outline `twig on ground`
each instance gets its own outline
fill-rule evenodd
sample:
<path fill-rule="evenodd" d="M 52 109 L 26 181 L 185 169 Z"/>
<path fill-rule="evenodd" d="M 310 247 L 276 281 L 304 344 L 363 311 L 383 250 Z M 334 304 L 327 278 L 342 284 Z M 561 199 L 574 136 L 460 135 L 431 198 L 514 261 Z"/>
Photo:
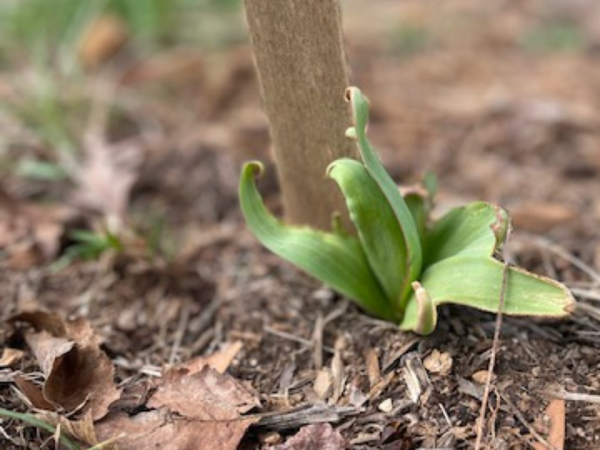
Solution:
<path fill-rule="evenodd" d="M 315 322 L 314 329 L 312 337 L 313 347 L 313 358 L 314 366 L 315 370 L 320 370 L 323 366 L 323 339 L 324 321 L 322 313 L 318 313 L 317 318 Z"/>
<path fill-rule="evenodd" d="M 489 364 L 488 369 L 488 373 L 479 416 L 477 428 L 477 436 L 475 446 L 475 450 L 480 450 L 482 443 L 484 433 L 486 412 L 495 365 L 496 355 L 499 347 L 500 335 L 502 325 L 503 313 L 508 277 L 508 263 L 505 262 L 503 272 L 498 311 L 496 319 L 495 328 Z"/>
<path fill-rule="evenodd" d="M 264 331 L 268 333 L 279 337 L 285 339 L 298 343 L 306 347 L 312 347 L 313 343 L 311 341 L 289 333 L 275 329 L 269 326 L 265 326 Z M 323 350 L 331 354 L 335 353 L 333 348 L 327 346 L 323 346 Z"/>
<path fill-rule="evenodd" d="M 188 327 L 188 324 L 190 316 L 190 309 L 189 302 L 184 301 L 182 307 L 181 306 L 180 318 L 169 358 L 168 364 L 173 365 L 178 355 L 182 340 Z"/>
<path fill-rule="evenodd" d="M 282 430 L 294 428 L 313 423 L 334 422 L 338 422 L 345 417 L 357 414 L 360 410 L 353 407 L 347 406 L 338 407 L 322 405 L 304 405 L 288 411 L 259 414 L 255 416 L 247 416 L 248 418 L 253 417 L 257 417 L 261 420 L 254 426 L 277 430 Z"/>
<path fill-rule="evenodd" d="M 582 260 L 561 247 L 544 238 L 536 236 L 537 237 L 529 236 L 528 238 L 536 245 L 557 255 L 569 262 L 592 278 L 596 283 L 600 283 L 600 274 L 589 265 Z"/>
<path fill-rule="evenodd" d="M 600 404 L 600 395 L 586 394 L 582 393 L 570 392 L 564 390 L 560 391 L 546 391 L 547 394 L 555 398 L 562 399 L 568 401 L 574 401 L 585 402 L 589 403 Z"/>
<path fill-rule="evenodd" d="M 600 301 L 600 292 L 597 290 L 590 290 L 573 287 L 569 287 L 570 291 L 575 295 L 582 298 L 595 301 Z"/>

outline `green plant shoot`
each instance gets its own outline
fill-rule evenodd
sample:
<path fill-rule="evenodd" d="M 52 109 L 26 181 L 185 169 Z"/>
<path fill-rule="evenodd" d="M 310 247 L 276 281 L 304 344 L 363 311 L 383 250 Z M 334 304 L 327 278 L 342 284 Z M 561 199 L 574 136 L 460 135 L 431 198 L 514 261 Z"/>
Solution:
<path fill-rule="evenodd" d="M 387 173 L 367 137 L 366 130 L 369 112 L 368 101 L 357 88 L 348 88 L 346 97 L 352 106 L 353 125 L 345 134 L 357 142 L 362 161 L 343 158 L 332 162 L 327 171 L 328 176 L 336 183 L 344 196 L 349 215 L 355 229 L 353 233 L 346 233 L 338 223 L 330 232 L 322 232 L 306 227 L 288 225 L 277 219 L 266 209 L 256 186 L 255 179 L 263 169 L 259 162 L 247 162 L 242 171 L 239 190 L 241 207 L 248 226 L 265 247 L 357 303 L 366 311 L 380 318 L 397 323 L 400 329 L 427 335 L 434 331 L 437 321 L 437 307 L 447 302 L 496 313 L 500 309 L 502 285 L 506 274 L 507 280 L 502 310 L 504 314 L 527 316 L 560 317 L 567 315 L 574 309 L 575 302 L 567 288 L 558 282 L 503 263 L 494 257 L 507 238 L 511 227 L 507 212 L 492 204 L 477 202 L 453 209 L 440 219 L 432 223 L 429 217 L 437 185 L 432 176 L 425 176 L 421 186 L 402 195 L 396 184 Z"/>

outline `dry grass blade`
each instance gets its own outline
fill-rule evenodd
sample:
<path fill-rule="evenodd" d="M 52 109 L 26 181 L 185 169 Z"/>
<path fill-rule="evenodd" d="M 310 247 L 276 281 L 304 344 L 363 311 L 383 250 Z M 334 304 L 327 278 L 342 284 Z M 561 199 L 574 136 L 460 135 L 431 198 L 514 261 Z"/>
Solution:
<path fill-rule="evenodd" d="M 570 253 L 561 247 L 541 237 L 530 237 L 531 241 L 540 247 L 545 249 L 561 257 L 586 274 L 597 283 L 600 283 L 600 274 L 596 270 L 581 259 Z"/>
<path fill-rule="evenodd" d="M 569 401 L 585 402 L 589 403 L 600 404 L 600 395 L 586 394 L 566 391 L 562 391 L 547 391 L 547 394 L 555 398 L 561 399 Z"/>
<path fill-rule="evenodd" d="M 481 406 L 480 414 L 477 426 L 477 436 L 475 444 L 475 450 L 479 450 L 482 444 L 485 426 L 485 420 L 491 385 L 493 375 L 495 366 L 495 362 L 500 340 L 500 334 L 502 325 L 504 301 L 505 301 L 505 293 L 507 288 L 509 271 L 507 262 L 505 263 L 503 273 L 502 283 L 501 287 L 498 312 L 496 319 L 494 336 L 492 346 L 487 378 Z"/>

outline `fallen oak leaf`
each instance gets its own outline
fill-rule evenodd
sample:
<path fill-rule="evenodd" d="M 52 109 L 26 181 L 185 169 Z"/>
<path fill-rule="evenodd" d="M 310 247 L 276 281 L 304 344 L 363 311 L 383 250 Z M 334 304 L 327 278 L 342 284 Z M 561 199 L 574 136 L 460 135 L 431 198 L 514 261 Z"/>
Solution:
<path fill-rule="evenodd" d="M 337 430 L 327 423 L 320 423 L 305 426 L 297 433 L 289 439 L 283 444 L 276 446 L 274 450 L 345 450 L 347 447 L 346 441 Z"/>
<path fill-rule="evenodd" d="M 149 394 L 149 398 L 142 411 L 132 415 L 115 409 L 96 424 L 96 433 L 100 441 L 118 438 L 117 445 L 120 450 L 132 450 L 142 448 L 152 448 L 168 450 L 194 450 L 198 449 L 225 450 L 235 450 L 250 425 L 258 421 L 258 417 L 245 417 L 240 415 L 260 405 L 256 396 L 232 377 L 205 365 L 199 372 L 193 373 L 182 367 L 170 369 L 157 381 L 153 392 Z"/>
<path fill-rule="evenodd" d="M 188 418 L 195 418 L 203 420 L 232 420 L 237 418 L 239 414 L 243 414 L 260 405 L 256 396 L 232 377 L 222 374 L 206 365 L 200 372 L 191 375 L 187 369 L 171 369 L 162 377 L 156 390 L 151 396 L 147 404 L 148 407 L 157 409 L 163 407 Z"/>
<path fill-rule="evenodd" d="M 114 368 L 109 358 L 100 348 L 100 341 L 88 322 L 84 319 L 64 320 L 56 314 L 40 311 L 22 313 L 11 318 L 9 322 L 29 324 L 33 329 L 25 332 L 25 339 L 34 354 L 45 376 L 45 382 L 42 389 L 43 398 L 57 409 L 63 409 L 69 411 L 77 411 L 76 417 L 90 412 L 94 421 L 104 417 L 108 412 L 108 406 L 120 397 L 120 391 L 114 383 Z"/>
<path fill-rule="evenodd" d="M 257 420 L 253 418 L 246 418 L 224 421 L 207 421 L 195 420 L 174 416 L 166 408 L 139 413 L 131 417 L 126 412 L 119 412 L 108 416 L 96 425 L 96 434 L 101 441 L 116 439 L 116 445 L 119 450 L 158 449 L 165 450 L 196 450 L 200 449 L 223 450 L 235 450 L 250 425 Z"/>
<path fill-rule="evenodd" d="M 237 341 L 228 344 L 220 351 L 210 355 L 197 357 L 176 366 L 173 368 L 187 369 L 190 374 L 199 372 L 206 366 L 211 367 L 220 373 L 224 373 L 241 349 L 243 345 L 241 341 Z"/>

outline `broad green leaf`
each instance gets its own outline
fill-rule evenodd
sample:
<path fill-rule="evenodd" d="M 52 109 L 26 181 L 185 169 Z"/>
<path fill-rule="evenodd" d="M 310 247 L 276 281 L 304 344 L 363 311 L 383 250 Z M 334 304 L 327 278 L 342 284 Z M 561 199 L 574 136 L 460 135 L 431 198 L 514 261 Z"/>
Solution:
<path fill-rule="evenodd" d="M 401 188 L 401 192 L 414 220 L 420 239 L 423 257 L 425 259 L 424 239 L 426 235 L 429 216 L 434 204 L 434 200 L 437 190 L 437 181 L 433 173 L 427 172 L 419 184 L 413 185 Z"/>
<path fill-rule="evenodd" d="M 506 212 L 497 206 L 482 202 L 476 202 L 466 206 L 455 208 L 450 211 L 437 222 L 427 234 L 425 241 L 424 264 L 425 268 L 445 259 L 460 254 L 470 254 L 482 256 L 491 256 L 499 245 L 504 241 L 509 220 Z"/>
<path fill-rule="evenodd" d="M 503 263 L 488 256 L 478 256 L 470 254 L 462 254 L 444 260 L 428 268 L 420 281 L 436 306 L 446 303 L 452 303 L 471 307 L 490 312 L 497 312 L 499 308 L 504 267 Z M 562 317 L 570 313 L 574 307 L 574 298 L 565 286 L 551 279 L 536 275 L 516 267 L 508 266 L 507 287 L 504 298 L 503 314 L 512 315 L 531 315 L 546 317 Z M 404 330 L 415 330 L 418 326 L 418 303 L 413 294 L 407 306 L 406 314 L 399 326 Z"/>
<path fill-rule="evenodd" d="M 366 136 L 366 129 L 369 112 L 367 100 L 358 88 L 348 88 L 347 95 L 352 107 L 354 129 L 350 129 L 347 134 L 356 138 L 363 161 L 367 169 L 380 188 L 387 199 L 403 231 L 407 249 L 407 264 L 410 268 L 410 277 L 404 281 L 403 295 L 399 300 L 398 309 L 403 310 L 411 288 L 410 283 L 418 277 L 421 271 L 422 261 L 421 245 L 419 235 L 411 213 L 395 183 L 386 171 Z"/>
<path fill-rule="evenodd" d="M 336 181 L 345 198 L 351 219 L 355 226 L 363 249 L 373 272 L 379 281 L 392 305 L 397 306 L 396 300 L 401 296 L 404 282 L 408 275 L 408 270 L 406 254 L 406 246 L 401 228 L 387 200 L 379 187 L 365 167 L 360 162 L 350 159 L 339 159 L 330 165 L 328 169 L 329 176 Z"/>
<path fill-rule="evenodd" d="M 266 208 L 256 187 L 254 176 L 262 170 L 261 163 L 251 162 L 245 165 L 242 171 L 239 192 L 242 211 L 249 227 L 262 244 L 277 255 L 289 261 L 342 294 L 354 300 L 367 311 L 383 319 L 394 320 L 396 317 L 382 289 L 370 268 L 366 257 L 357 239 L 348 235 L 319 232 L 306 227 L 290 226 L 284 224 L 273 216 Z"/>
<path fill-rule="evenodd" d="M 404 195 L 405 202 L 411 213 L 420 238 L 421 245 L 422 249 L 424 245 L 423 238 L 425 235 L 428 215 L 425 202 L 427 201 L 420 193 L 411 192 Z"/>

